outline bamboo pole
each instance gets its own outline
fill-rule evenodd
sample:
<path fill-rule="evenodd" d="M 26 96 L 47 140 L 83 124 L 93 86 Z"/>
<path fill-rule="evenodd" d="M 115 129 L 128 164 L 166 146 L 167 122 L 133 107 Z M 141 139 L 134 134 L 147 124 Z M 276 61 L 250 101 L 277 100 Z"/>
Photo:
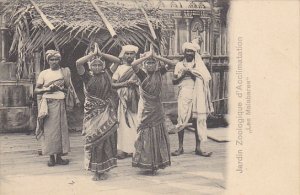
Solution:
<path fill-rule="evenodd" d="M 91 3 L 101 18 L 106 26 L 108 30 L 113 38 L 117 38 L 117 35 L 112 26 L 107 19 L 100 9 L 99 9 L 94 0 L 90 0 Z"/>
<path fill-rule="evenodd" d="M 150 31 L 152 36 L 155 41 L 157 40 L 157 36 L 156 35 L 152 24 L 149 19 L 147 14 L 143 8 L 141 6 L 140 8 L 144 15 L 148 24 Z"/>
<path fill-rule="evenodd" d="M 40 15 L 42 19 L 49 28 L 51 31 L 55 30 L 55 28 L 53 24 L 48 20 L 45 14 L 41 11 L 36 3 L 32 0 L 30 0 L 31 4 L 33 5 L 36 10 Z"/>

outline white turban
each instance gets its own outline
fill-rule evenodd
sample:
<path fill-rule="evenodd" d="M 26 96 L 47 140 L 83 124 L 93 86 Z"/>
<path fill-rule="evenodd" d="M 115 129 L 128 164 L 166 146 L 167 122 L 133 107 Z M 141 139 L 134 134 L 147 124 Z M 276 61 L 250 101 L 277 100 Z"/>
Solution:
<path fill-rule="evenodd" d="M 196 43 L 186 42 L 182 45 L 182 49 L 183 53 L 186 49 L 194 50 L 192 51 L 197 52 L 197 50 L 200 50 L 200 46 Z"/>
<path fill-rule="evenodd" d="M 120 58 L 124 56 L 125 52 L 133 52 L 137 53 L 138 51 L 138 47 L 133 45 L 124 45 L 126 46 L 122 46 L 122 49 L 119 55 Z"/>
<path fill-rule="evenodd" d="M 211 76 L 204 62 L 203 61 L 201 55 L 196 51 L 200 50 L 200 48 L 199 44 L 194 42 L 185 42 L 182 46 L 183 53 L 186 49 L 189 49 L 195 52 L 195 58 L 196 68 L 199 72 L 204 80 L 204 81 L 208 81 L 211 80 Z"/>
<path fill-rule="evenodd" d="M 55 50 L 47 50 L 46 54 L 45 52 L 46 60 L 48 62 L 49 62 L 49 58 L 52 57 L 57 57 L 61 58 L 61 56 L 59 52 Z"/>

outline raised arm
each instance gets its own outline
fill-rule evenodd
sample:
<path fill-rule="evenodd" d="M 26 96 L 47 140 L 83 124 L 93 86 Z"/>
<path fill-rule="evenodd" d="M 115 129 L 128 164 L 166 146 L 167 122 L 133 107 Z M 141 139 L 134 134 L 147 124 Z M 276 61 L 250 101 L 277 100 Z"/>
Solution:
<path fill-rule="evenodd" d="M 133 61 L 131 65 L 135 73 L 136 72 L 137 72 L 139 68 L 138 65 L 142 63 L 144 61 L 151 57 L 153 57 L 153 53 L 151 52 L 150 52 L 145 55 L 147 56 L 145 56 L 134 61 Z"/>
<path fill-rule="evenodd" d="M 121 60 L 119 58 L 109 54 L 101 53 L 103 52 L 98 52 L 98 55 L 109 61 L 113 62 L 114 64 L 118 64 L 118 66 L 121 62 Z"/>
<path fill-rule="evenodd" d="M 102 57 L 107 60 L 113 63 L 110 67 L 110 70 L 113 74 L 116 71 L 121 62 L 121 61 L 118 57 L 108 54 L 102 53 L 97 45 L 97 52 L 100 57 Z"/>
<path fill-rule="evenodd" d="M 77 71 L 79 75 L 83 75 L 85 71 L 85 69 L 83 65 L 89 61 L 95 56 L 97 55 L 97 50 L 94 51 L 94 52 L 80 58 L 76 61 L 76 65 Z"/>
<path fill-rule="evenodd" d="M 153 57 L 165 63 L 166 64 L 170 65 L 171 67 L 175 67 L 176 64 L 177 63 L 169 59 L 163 57 L 159 55 L 153 54 Z"/>

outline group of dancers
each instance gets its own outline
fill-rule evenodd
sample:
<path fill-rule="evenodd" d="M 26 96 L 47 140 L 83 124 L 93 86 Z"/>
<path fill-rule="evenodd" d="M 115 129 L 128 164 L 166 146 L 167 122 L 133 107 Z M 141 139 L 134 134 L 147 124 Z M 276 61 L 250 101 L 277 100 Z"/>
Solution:
<path fill-rule="evenodd" d="M 207 139 L 206 130 L 206 116 L 214 110 L 210 98 L 209 81 L 211 77 L 198 52 L 199 45 L 188 42 L 182 45 L 184 59 L 177 63 L 158 55 L 151 49 L 143 54 L 137 60 L 138 47 L 131 45 L 124 45 L 118 57 L 101 52 L 97 44 L 95 44 L 94 51 L 76 61 L 77 72 L 83 82 L 85 98 L 84 107 L 83 133 L 85 137 L 84 152 L 84 164 L 86 169 L 94 172 L 93 180 L 103 180 L 107 178 L 107 172 L 117 166 L 117 159 L 123 159 L 127 157 L 132 157 L 132 166 L 140 168 L 155 175 L 157 171 L 171 165 L 171 155 L 176 156 L 184 154 L 183 143 L 184 129 L 189 126 L 193 126 L 195 130 L 196 146 L 194 154 L 207 157 L 211 156 L 212 152 L 204 152 L 199 144 Z M 66 159 L 62 159 L 63 155 L 69 152 L 70 148 L 66 115 L 66 105 L 68 105 L 69 96 L 73 96 L 77 102 L 77 97 L 70 76 L 70 70 L 66 68 L 61 68 L 59 63 L 61 58 L 60 53 L 54 50 L 48 50 L 46 54 L 46 59 L 49 64 L 50 68 L 41 72 L 37 81 L 35 93 L 42 96 L 39 106 L 38 123 L 36 134 L 42 141 L 42 154 L 51 156 L 47 166 L 65 165 L 70 162 Z M 174 69 L 174 75 L 173 84 L 178 85 L 178 123 L 176 127 L 178 131 L 179 147 L 175 152 L 170 152 L 169 134 L 165 124 L 163 105 L 161 101 L 162 85 L 162 77 L 170 68 Z M 109 68 L 104 61 L 109 61 L 113 64 Z M 89 69 L 84 68 L 87 62 Z"/>

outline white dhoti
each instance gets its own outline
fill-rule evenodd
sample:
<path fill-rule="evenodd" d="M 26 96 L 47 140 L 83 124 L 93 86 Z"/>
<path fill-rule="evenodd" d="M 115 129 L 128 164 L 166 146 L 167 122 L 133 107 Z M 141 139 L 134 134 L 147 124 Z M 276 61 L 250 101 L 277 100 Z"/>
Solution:
<path fill-rule="evenodd" d="M 134 87 L 124 87 L 117 90 L 119 98 L 118 115 L 119 126 L 118 133 L 118 142 L 117 146 L 119 150 L 128 153 L 133 153 L 135 149 L 134 145 L 137 135 L 137 106 L 139 97 L 138 92 L 138 86 Z M 138 81 L 138 79 L 130 65 L 120 65 L 114 74 L 113 79 L 120 83 L 131 80 L 134 81 Z"/>
<path fill-rule="evenodd" d="M 213 111 L 213 106 L 211 100 L 209 86 L 210 75 L 199 55 L 195 55 L 197 56 L 195 62 L 188 63 L 184 62 L 178 62 L 175 68 L 174 74 L 180 76 L 183 69 L 187 69 L 194 77 L 194 79 L 191 77 L 185 77 L 179 85 L 178 106 L 178 123 L 177 127 L 179 131 L 182 130 L 189 125 L 188 122 L 191 117 L 197 120 L 197 127 L 196 131 L 198 132 L 199 140 L 202 141 L 207 141 L 207 127 L 206 123 L 207 115 Z"/>
<path fill-rule="evenodd" d="M 197 127 L 196 131 L 198 132 L 199 140 L 202 141 L 206 141 L 207 139 L 207 127 L 206 123 L 207 113 L 203 113 L 199 112 L 201 110 L 197 110 L 197 106 L 196 105 L 202 104 L 203 107 L 205 104 L 205 94 L 203 90 L 198 90 L 204 87 L 203 84 L 193 81 L 192 79 L 188 79 L 183 81 L 179 87 L 178 104 L 178 126 L 182 129 L 188 126 L 189 119 L 192 117 L 192 118 L 196 119 L 197 123 Z M 199 84 L 203 86 L 198 86 Z"/>
<path fill-rule="evenodd" d="M 129 110 L 124 108 L 120 102 L 118 110 L 119 125 L 118 136 L 118 143 L 117 148 L 122 151 L 128 153 L 133 153 L 135 149 L 134 146 L 135 141 L 137 136 L 137 114 L 133 113 Z"/>

